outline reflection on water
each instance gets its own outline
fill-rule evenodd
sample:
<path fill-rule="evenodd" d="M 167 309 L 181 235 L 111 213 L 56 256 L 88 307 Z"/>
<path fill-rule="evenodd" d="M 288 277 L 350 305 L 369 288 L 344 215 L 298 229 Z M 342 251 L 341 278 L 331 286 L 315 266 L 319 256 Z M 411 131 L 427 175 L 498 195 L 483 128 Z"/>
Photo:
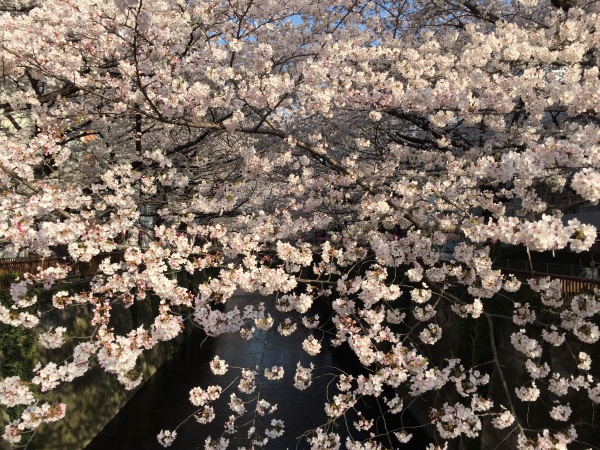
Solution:
<path fill-rule="evenodd" d="M 228 406 L 230 393 L 234 392 L 244 400 L 254 396 L 241 394 L 236 388 L 240 370 L 231 367 L 255 368 L 263 358 L 264 366 L 256 379 L 260 389 L 260 397 L 279 407 L 275 413 L 262 418 L 266 426 L 274 417 L 285 422 L 285 432 L 283 436 L 268 442 L 264 449 L 305 449 L 310 447 L 306 440 L 297 439 L 304 433 L 326 423 L 327 419 L 323 408 L 329 391 L 330 398 L 336 393 L 331 374 L 339 372 L 335 368 L 351 373 L 357 373 L 358 363 L 346 346 L 337 350 L 324 345 L 320 354 L 312 358 L 302 349 L 301 343 L 312 332 L 299 325 L 297 332 L 286 338 L 275 332 L 261 332 L 258 336 L 265 344 L 256 339 L 245 341 L 237 334 L 205 339 L 203 333 L 195 333 L 183 344 L 177 354 L 156 373 L 88 446 L 87 450 L 126 449 L 161 449 L 155 437 L 162 429 L 173 430 L 197 409 L 189 401 L 189 390 L 198 386 L 205 388 L 210 385 L 218 384 L 224 387 L 234 383 L 214 404 L 216 419 L 207 425 L 201 425 L 192 418 L 177 430 L 178 436 L 171 449 L 203 449 L 206 436 L 218 437 L 222 435 L 224 422 L 232 413 Z M 305 367 L 314 362 L 313 383 L 305 392 L 293 388 L 293 378 L 298 360 Z M 376 420 L 376 434 L 399 427 L 401 420 L 407 426 L 416 426 L 413 417 L 406 413 L 393 416 L 386 416 L 386 421 Z M 213 376 L 208 364 L 217 354 L 231 366 L 224 376 Z M 419 429 L 411 431 L 415 435 L 409 444 L 402 445 L 402 449 L 422 449 L 429 441 L 424 433 Z M 273 365 L 284 366 L 285 377 L 279 381 L 266 380 L 262 375 L 262 370 Z M 247 427 L 235 436 L 225 435 L 230 441 L 229 448 L 248 447 Z M 237 295 L 228 302 L 228 310 L 237 304 L 240 309 L 258 297 L 250 295 Z M 345 440 L 347 426 L 352 427 L 352 420 L 338 419 L 335 430 Z M 379 408 L 374 399 L 368 399 L 371 403 L 361 410 L 373 411 L 373 418 L 378 416 Z M 327 308 L 317 312 L 322 319 L 328 315 Z M 261 298 L 267 305 L 267 311 L 272 307 L 268 299 Z M 399 448 L 400 444 L 395 441 L 387 447 Z M 257 422 L 257 430 L 265 429 Z"/>

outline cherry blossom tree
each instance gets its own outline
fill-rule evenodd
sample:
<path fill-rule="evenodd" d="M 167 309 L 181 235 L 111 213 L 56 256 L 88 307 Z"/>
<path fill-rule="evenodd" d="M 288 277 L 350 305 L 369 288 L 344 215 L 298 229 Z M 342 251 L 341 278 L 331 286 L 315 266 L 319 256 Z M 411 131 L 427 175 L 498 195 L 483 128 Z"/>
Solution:
<path fill-rule="evenodd" d="M 105 258 L 84 293 L 55 292 L 53 309 L 89 307 L 93 336 L 75 346 L 69 359 L 40 366 L 28 381 L 12 376 L 0 381 L 0 404 L 25 406 L 24 413 L 4 429 L 4 439 L 19 446 L 41 423 L 61 420 L 66 408 L 52 393 L 98 364 L 132 390 L 142 379 L 135 366 L 143 352 L 193 326 L 212 336 L 239 332 L 245 337 L 272 327 L 285 336 L 301 326 L 315 331 L 301 346 L 310 356 L 319 353 L 324 339 L 353 350 L 365 374 L 359 377 L 339 374 L 336 393 L 324 407 L 331 421 L 307 437 L 312 448 L 393 449 L 410 440 L 410 429 L 382 430 L 364 418 L 344 443 L 330 424 L 359 407 L 361 397 L 379 397 L 388 407 L 384 414 L 398 414 L 411 399 L 438 391 L 447 401 L 429 412 L 440 448 L 462 436 L 477 437 L 488 422 L 520 449 L 578 446 L 581 429 L 593 426 L 593 417 L 571 417 L 575 401 L 595 407 L 600 400 L 597 364 L 592 358 L 598 337 L 598 291 L 564 297 L 559 280 L 533 278 L 525 283 L 492 268 L 489 240 L 537 251 L 566 249 L 587 252 L 596 239 L 596 229 L 577 220 L 562 221 L 564 202 L 597 204 L 600 199 L 599 45 L 600 4 L 595 1 L 522 0 L 384 1 L 267 0 L 195 1 L 171 0 L 53 0 L 2 4 L 2 115 L 0 241 L 45 257 L 58 248 L 67 248 L 70 263 L 84 262 L 108 252 L 123 252 L 121 263 Z M 206 449 L 228 447 L 227 432 L 236 430 L 260 379 L 282 379 L 301 390 L 310 387 L 312 367 L 299 364 L 294 375 L 279 367 L 243 368 L 236 386 L 198 386 L 189 393 L 200 423 L 216 420 L 210 403 L 225 394 L 231 398 L 224 435 L 206 441 Z M 11 286 L 12 303 L 0 306 L 1 323 L 35 329 L 43 346 L 57 349 L 73 336 L 68 328 L 40 329 L 40 317 L 46 314 L 31 289 L 59 286 L 71 269 L 67 266 L 25 274 Z M 429 352 L 471 319 L 486 323 L 492 357 L 483 365 L 448 354 L 436 361 Z M 150 295 L 161 300 L 154 323 L 118 335 L 111 326 L 111 307 L 148 301 Z M 507 322 L 516 324 L 509 341 L 530 376 L 514 389 L 496 346 L 494 328 Z M 251 448 L 280 436 L 286 425 L 276 418 L 273 399 L 256 399 L 255 411 L 270 418 L 264 430 L 250 430 Z M 276 297 L 276 317 L 255 306 L 225 311 L 220 309 L 237 290 Z M 554 394 L 556 403 L 541 405 L 547 417 L 538 428 L 520 410 L 541 401 L 540 388 Z M 441 248 L 450 237 L 458 240 L 454 262 L 440 260 Z M 310 313 L 315 302 L 330 304 L 332 315 L 327 324 Z M 572 362 L 558 366 L 547 349 L 559 347 Z M 200 285 L 182 281 L 175 273 L 207 274 Z M 166 447 L 176 439 L 176 430 L 161 430 L 157 440 Z M 498 381 L 501 395 L 487 396 L 490 375 Z M 216 374 L 232 369 L 219 357 L 210 366 Z M 150 227 L 139 219 L 144 211 L 156 211 Z M 525 305 L 517 300 L 524 288 L 534 293 Z"/>

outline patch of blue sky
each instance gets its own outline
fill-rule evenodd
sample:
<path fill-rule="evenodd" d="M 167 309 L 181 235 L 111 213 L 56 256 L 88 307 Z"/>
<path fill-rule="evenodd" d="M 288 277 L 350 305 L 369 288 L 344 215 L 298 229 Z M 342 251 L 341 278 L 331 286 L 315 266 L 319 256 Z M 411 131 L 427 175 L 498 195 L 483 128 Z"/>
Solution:
<path fill-rule="evenodd" d="M 299 14 L 295 14 L 288 17 L 287 20 L 291 21 L 294 26 L 296 26 L 300 25 L 304 23 L 302 16 Z"/>

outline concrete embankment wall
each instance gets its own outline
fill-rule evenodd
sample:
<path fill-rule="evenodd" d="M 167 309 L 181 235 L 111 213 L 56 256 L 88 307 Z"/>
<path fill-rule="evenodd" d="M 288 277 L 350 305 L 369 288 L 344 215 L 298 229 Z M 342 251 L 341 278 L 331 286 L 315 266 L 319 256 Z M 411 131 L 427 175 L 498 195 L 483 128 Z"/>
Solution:
<path fill-rule="evenodd" d="M 42 424 L 36 432 L 28 446 L 28 450 L 79 450 L 84 448 L 96 435 L 118 412 L 134 394 L 137 390 L 128 391 L 117 381 L 116 376 L 103 371 L 96 362 L 84 376 L 44 397 L 46 401 L 58 401 L 67 404 L 66 416 L 63 420 L 50 424 Z M 38 330 L 45 331 L 52 327 L 67 327 L 67 341 L 63 348 L 55 350 L 47 350 L 37 343 L 33 344 L 31 365 L 41 361 L 42 365 L 51 361 L 57 364 L 69 356 L 74 346 L 90 338 L 95 330 L 90 326 L 91 312 L 89 306 L 67 308 L 63 310 L 52 309 L 51 299 L 54 291 L 39 293 L 43 310 L 50 311 L 42 317 Z M 111 310 L 111 325 L 117 333 L 125 333 L 142 325 L 148 328 L 158 311 L 158 299 L 149 297 L 146 301 L 136 303 L 128 309 L 117 303 Z M 179 346 L 184 338 L 183 334 L 174 340 L 161 343 L 149 351 L 145 351 L 138 361 L 139 372 L 143 374 L 143 385 L 168 359 Z M 88 285 L 84 281 L 61 286 L 57 290 L 67 290 L 73 292 L 79 292 L 86 289 Z M 6 412 L 0 411 L 0 425 L 3 430 L 8 418 Z M 7 356 L 0 354 L 0 361 L 6 362 Z M 7 448 L 5 443 L 0 440 L 0 449 Z M 2 376 L 10 376 L 4 372 Z"/>

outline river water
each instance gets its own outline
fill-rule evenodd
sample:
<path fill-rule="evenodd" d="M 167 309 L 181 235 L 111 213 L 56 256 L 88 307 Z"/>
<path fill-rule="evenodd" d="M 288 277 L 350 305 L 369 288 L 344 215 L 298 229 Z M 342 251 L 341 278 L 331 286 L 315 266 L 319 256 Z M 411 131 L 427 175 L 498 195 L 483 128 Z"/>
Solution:
<path fill-rule="evenodd" d="M 163 429 L 172 430 L 198 409 L 189 402 L 189 389 L 217 384 L 224 387 L 233 384 L 214 405 L 216 417 L 211 423 L 202 426 L 193 417 L 177 429 L 178 437 L 170 448 L 179 450 L 204 449 L 204 442 L 208 435 L 214 438 L 222 436 L 224 422 L 232 413 L 228 406 L 229 398 L 232 392 L 245 399 L 253 396 L 239 393 L 237 387 L 240 370 L 231 367 L 254 368 L 263 360 L 264 367 L 283 366 L 286 374 L 281 381 L 271 381 L 257 375 L 261 398 L 279 406 L 274 414 L 260 418 L 267 424 L 274 418 L 284 420 L 285 432 L 283 436 L 269 441 L 264 449 L 310 449 L 306 439 L 298 439 L 306 432 L 327 423 L 323 407 L 327 400 L 327 391 L 331 399 L 336 392 L 332 374 L 341 369 L 347 373 L 358 373 L 359 364 L 347 347 L 333 348 L 324 345 L 321 353 L 311 358 L 301 347 L 302 341 L 312 333 L 301 325 L 290 337 L 282 337 L 273 327 L 271 332 L 259 332 L 258 339 L 244 340 L 238 334 L 224 335 L 217 338 L 207 338 L 200 332 L 192 334 L 180 348 L 171 361 L 163 365 L 149 381 L 145 383 L 127 404 L 86 448 L 90 450 L 125 449 L 135 450 L 160 448 L 156 436 Z M 387 415 L 385 420 L 376 420 L 377 433 L 398 428 L 401 422 L 406 427 L 417 427 L 416 422 L 408 411 L 393 416 Z M 298 360 L 304 367 L 314 362 L 313 383 L 307 390 L 299 391 L 292 386 Z M 429 441 L 425 433 L 419 428 L 411 429 L 414 436 L 408 444 L 401 445 L 395 440 L 386 447 L 408 449 L 423 449 Z M 273 300 L 239 293 L 227 302 L 228 309 L 236 305 L 241 309 L 258 298 L 266 303 L 267 309 L 273 311 Z M 231 366 L 226 375 L 216 376 L 210 371 L 209 363 L 217 354 Z M 224 435 L 231 441 L 228 448 L 249 447 L 247 428 L 235 435 Z M 348 426 L 354 428 L 351 420 L 338 419 L 334 430 L 345 440 Z M 369 399 L 366 410 L 374 412 L 377 418 L 379 409 L 375 399 Z M 322 321 L 329 314 L 329 310 L 316 307 Z"/>

